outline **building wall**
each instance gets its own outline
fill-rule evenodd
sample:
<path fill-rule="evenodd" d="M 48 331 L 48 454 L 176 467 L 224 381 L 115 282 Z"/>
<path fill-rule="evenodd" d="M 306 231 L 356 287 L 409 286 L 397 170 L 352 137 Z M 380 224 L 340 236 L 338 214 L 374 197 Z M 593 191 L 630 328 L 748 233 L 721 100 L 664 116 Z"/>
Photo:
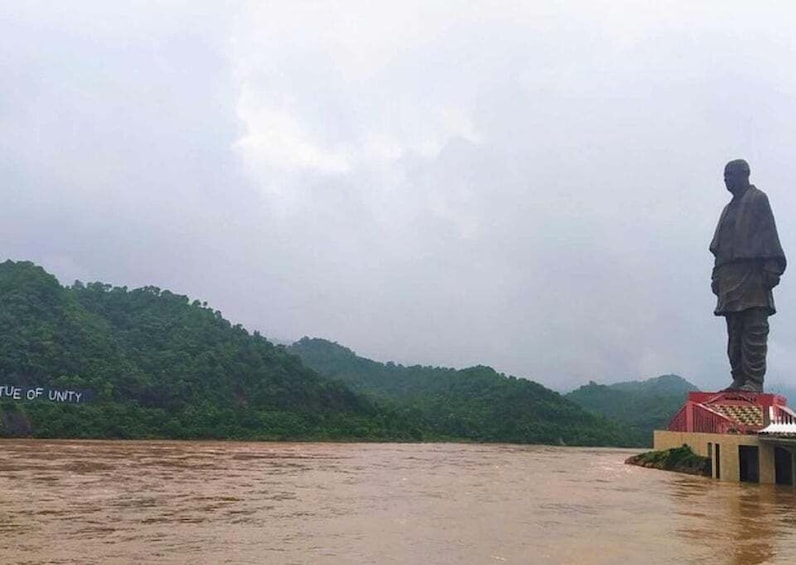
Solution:
<path fill-rule="evenodd" d="M 720 447 L 719 451 L 720 461 L 718 461 L 721 475 L 719 479 L 723 481 L 740 481 L 740 473 L 739 446 L 753 446 L 758 448 L 759 458 L 759 475 L 760 483 L 775 484 L 774 445 L 766 443 L 761 444 L 757 435 L 718 434 L 654 430 L 654 450 L 664 450 L 688 445 L 696 454 L 706 457 L 711 457 L 713 477 L 716 478 L 717 465 L 716 454 L 716 445 Z"/>

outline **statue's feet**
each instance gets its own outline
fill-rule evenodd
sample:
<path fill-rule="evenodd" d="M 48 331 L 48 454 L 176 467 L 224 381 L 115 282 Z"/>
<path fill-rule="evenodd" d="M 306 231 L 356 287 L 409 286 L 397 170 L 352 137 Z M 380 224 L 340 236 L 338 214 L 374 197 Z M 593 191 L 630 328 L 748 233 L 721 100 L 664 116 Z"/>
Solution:
<path fill-rule="evenodd" d="M 762 385 L 747 382 L 737 389 L 736 390 L 743 392 L 763 393 Z"/>

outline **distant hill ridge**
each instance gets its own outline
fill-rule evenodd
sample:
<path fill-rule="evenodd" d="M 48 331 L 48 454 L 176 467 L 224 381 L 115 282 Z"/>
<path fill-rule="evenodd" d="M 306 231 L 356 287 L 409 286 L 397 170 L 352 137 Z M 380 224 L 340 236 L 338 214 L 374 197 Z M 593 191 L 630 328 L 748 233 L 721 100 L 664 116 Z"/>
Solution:
<path fill-rule="evenodd" d="M 304 337 L 287 349 L 299 355 L 306 364 L 323 375 L 339 380 L 377 400 L 390 402 L 413 413 L 419 422 L 441 436 L 479 441 L 495 441 L 519 443 L 563 443 L 571 445 L 627 445 L 630 441 L 623 429 L 601 417 L 589 414 L 571 401 L 533 381 L 503 375 L 484 365 L 460 370 L 446 368 L 397 365 L 393 363 L 382 363 L 358 356 L 351 349 L 323 339 Z"/>
<path fill-rule="evenodd" d="M 607 385 L 609 388 L 625 392 L 655 394 L 681 394 L 699 390 L 696 386 L 680 376 L 673 374 L 668 374 L 639 381 L 631 381 L 623 382 Z"/>
<path fill-rule="evenodd" d="M 669 374 L 641 381 L 633 381 L 604 385 L 597 384 L 593 381 L 565 395 L 569 399 L 592 413 L 603 416 L 624 426 L 631 435 L 634 444 L 644 446 L 652 446 L 652 433 L 654 429 L 665 429 L 670 419 L 686 401 L 688 392 L 699 390 L 696 386 L 679 376 Z"/>

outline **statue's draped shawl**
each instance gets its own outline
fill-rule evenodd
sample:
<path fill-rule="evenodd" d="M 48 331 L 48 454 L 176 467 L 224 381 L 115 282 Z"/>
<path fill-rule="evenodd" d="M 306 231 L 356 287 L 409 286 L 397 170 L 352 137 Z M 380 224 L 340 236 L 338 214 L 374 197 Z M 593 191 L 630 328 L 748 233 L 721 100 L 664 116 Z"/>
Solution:
<path fill-rule="evenodd" d="M 779 272 L 785 272 L 786 259 L 779 240 L 774 219 L 767 196 L 751 184 L 743 195 L 727 204 L 722 212 L 709 249 L 715 257 L 717 267 L 725 263 L 748 260 L 775 260 L 778 264 Z M 728 218 L 731 224 L 723 225 Z"/>
<path fill-rule="evenodd" d="M 717 295 L 716 315 L 725 315 L 753 308 L 763 308 L 769 316 L 776 312 L 771 288 L 777 282 L 771 282 L 785 271 L 786 259 L 779 240 L 773 215 L 766 194 L 751 185 L 744 193 L 733 198 L 722 212 L 710 248 L 715 257 L 715 264 L 712 275 L 714 291 Z"/>

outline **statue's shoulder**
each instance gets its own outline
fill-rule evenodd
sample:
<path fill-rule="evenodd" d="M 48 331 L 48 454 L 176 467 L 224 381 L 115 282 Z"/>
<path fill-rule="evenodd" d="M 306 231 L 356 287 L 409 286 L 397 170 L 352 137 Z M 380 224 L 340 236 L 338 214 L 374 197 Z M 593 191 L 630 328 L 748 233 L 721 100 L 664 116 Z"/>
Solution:
<path fill-rule="evenodd" d="M 767 196 L 766 193 L 759 189 L 754 185 L 750 185 L 748 191 L 748 197 L 750 200 L 755 199 L 763 200 L 767 200 Z"/>
<path fill-rule="evenodd" d="M 759 189 L 754 185 L 750 185 L 746 192 L 743 196 L 741 205 L 746 208 L 756 209 L 761 208 L 769 208 L 769 202 L 766 193 Z"/>
<path fill-rule="evenodd" d="M 751 213 L 765 217 L 772 216 L 771 206 L 766 193 L 752 185 L 748 190 L 748 195 L 745 195 L 743 206 L 747 212 L 744 213 Z"/>

